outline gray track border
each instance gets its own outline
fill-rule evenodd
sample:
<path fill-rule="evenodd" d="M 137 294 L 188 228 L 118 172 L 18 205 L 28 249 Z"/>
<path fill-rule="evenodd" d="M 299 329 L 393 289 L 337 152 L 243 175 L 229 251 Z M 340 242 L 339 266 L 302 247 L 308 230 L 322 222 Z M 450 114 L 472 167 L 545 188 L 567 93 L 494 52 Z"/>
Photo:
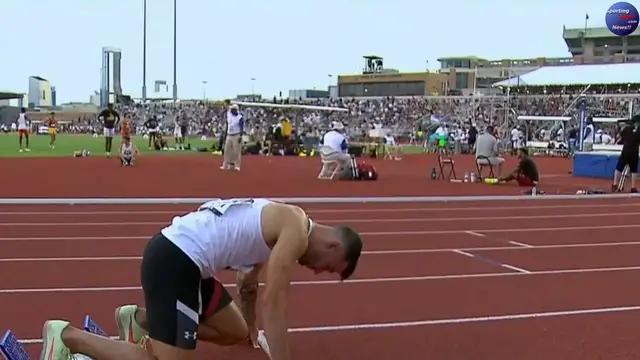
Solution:
<path fill-rule="evenodd" d="M 619 199 L 640 198 L 640 194 L 632 194 L 560 195 L 544 195 L 540 196 L 522 195 L 476 196 L 411 196 L 389 197 L 281 197 L 277 198 L 265 197 L 276 201 L 301 204 L 333 204 L 356 203 L 443 203 L 447 202 L 500 201 L 544 200 Z M 199 204 L 218 198 L 0 198 L 0 205 L 144 205 L 167 204 Z"/>

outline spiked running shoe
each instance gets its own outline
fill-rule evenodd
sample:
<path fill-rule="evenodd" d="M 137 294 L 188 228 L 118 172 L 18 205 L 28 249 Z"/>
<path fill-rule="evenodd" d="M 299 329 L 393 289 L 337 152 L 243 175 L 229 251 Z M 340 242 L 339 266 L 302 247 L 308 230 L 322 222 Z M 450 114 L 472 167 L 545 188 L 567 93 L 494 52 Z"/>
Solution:
<path fill-rule="evenodd" d="M 65 328 L 69 326 L 69 322 L 60 320 L 49 320 L 44 323 L 42 333 L 43 345 L 40 356 L 40 360 L 68 360 L 73 358 L 71 352 L 62 340 L 62 333 Z"/>
<path fill-rule="evenodd" d="M 118 333 L 120 340 L 135 344 L 139 344 L 148 333 L 142 328 L 139 325 L 135 320 L 135 315 L 138 308 L 137 305 L 125 305 L 115 309 L 115 318 L 118 329 Z"/>

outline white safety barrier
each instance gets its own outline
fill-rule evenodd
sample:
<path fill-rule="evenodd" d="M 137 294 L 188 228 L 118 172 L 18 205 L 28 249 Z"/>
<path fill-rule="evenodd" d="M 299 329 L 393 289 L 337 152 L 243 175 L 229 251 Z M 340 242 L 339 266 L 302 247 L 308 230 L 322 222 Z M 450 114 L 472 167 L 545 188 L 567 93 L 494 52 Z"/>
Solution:
<path fill-rule="evenodd" d="M 274 197 L 264 197 L 279 202 L 301 204 L 342 204 L 347 203 L 351 204 L 364 203 L 426 203 L 449 202 L 490 201 L 548 200 L 598 199 L 635 198 L 640 198 L 640 193 L 628 193 L 624 194 L 603 194 L 581 195 L 576 194 L 535 196 L 527 195 L 493 195 L 471 196 L 417 196 L 395 197 L 285 197 L 278 198 Z M 0 205 L 152 205 L 175 204 L 199 204 L 219 198 L 0 198 Z"/>
<path fill-rule="evenodd" d="M 322 106 L 303 105 L 297 104 L 287 104 L 267 103 L 251 102 L 231 101 L 232 104 L 235 104 L 240 106 L 249 107 L 277 108 L 294 109 L 300 110 L 323 111 L 347 112 L 350 111 L 346 108 L 342 108 Z"/>

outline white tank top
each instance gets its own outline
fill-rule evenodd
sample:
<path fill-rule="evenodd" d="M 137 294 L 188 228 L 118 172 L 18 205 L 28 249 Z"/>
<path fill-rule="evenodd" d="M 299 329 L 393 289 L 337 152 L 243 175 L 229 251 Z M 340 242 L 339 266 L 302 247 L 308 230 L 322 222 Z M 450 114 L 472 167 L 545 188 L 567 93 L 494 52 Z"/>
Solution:
<path fill-rule="evenodd" d="M 213 277 L 219 269 L 235 269 L 246 272 L 250 271 L 255 265 L 267 262 L 271 252 L 262 235 L 261 214 L 264 207 L 272 202 L 265 199 L 223 199 L 208 202 L 200 206 L 197 211 L 173 219 L 172 223 L 161 231 L 164 236 L 171 241 L 193 260 L 200 269 L 203 278 Z"/>
<path fill-rule="evenodd" d="M 26 114 L 20 113 L 17 120 L 17 125 L 19 130 L 22 130 L 27 129 L 27 121 Z"/>
<path fill-rule="evenodd" d="M 132 156 L 133 150 L 132 142 L 128 144 L 123 144 L 123 147 L 122 152 L 124 156 Z"/>

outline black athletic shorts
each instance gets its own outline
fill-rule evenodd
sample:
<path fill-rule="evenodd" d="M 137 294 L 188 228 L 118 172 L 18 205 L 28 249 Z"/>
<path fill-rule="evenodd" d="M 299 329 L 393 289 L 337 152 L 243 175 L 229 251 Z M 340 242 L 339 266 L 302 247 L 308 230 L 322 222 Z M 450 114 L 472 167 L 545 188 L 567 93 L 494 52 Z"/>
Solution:
<path fill-rule="evenodd" d="M 214 278 L 202 279 L 198 266 L 180 249 L 163 235 L 159 234 L 151 239 L 146 248 L 143 255 L 141 269 L 141 281 L 144 294 L 147 316 L 149 337 L 154 340 L 184 349 L 195 349 L 197 341 L 197 331 L 199 323 L 229 305 L 232 300 L 230 295 L 218 280 Z"/>
<path fill-rule="evenodd" d="M 638 164 L 640 157 L 637 151 L 633 151 L 629 152 L 622 152 L 619 157 L 616 167 L 616 170 L 622 172 L 628 164 L 630 173 L 634 174 L 638 174 Z"/>

